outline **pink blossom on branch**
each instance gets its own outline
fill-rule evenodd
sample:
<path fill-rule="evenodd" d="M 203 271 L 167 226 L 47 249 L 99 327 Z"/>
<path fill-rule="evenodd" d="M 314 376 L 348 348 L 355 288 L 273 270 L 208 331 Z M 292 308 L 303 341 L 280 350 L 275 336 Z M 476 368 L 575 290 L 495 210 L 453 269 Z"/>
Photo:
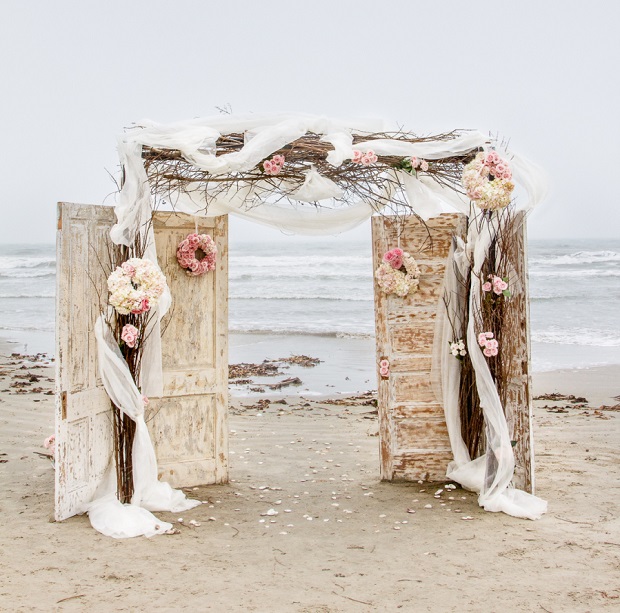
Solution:
<path fill-rule="evenodd" d="M 131 348 L 135 347 L 139 334 L 139 330 L 134 326 L 130 324 L 126 324 L 123 328 L 121 334 L 121 340 L 124 341 L 127 346 Z"/>

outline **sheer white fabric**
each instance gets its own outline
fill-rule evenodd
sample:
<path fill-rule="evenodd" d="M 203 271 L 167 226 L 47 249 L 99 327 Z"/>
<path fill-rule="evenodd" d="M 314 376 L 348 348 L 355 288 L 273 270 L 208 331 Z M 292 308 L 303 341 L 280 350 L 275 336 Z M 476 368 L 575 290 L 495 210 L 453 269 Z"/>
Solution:
<path fill-rule="evenodd" d="M 111 479 L 97 494 L 97 498 L 84 507 L 94 528 L 106 535 L 116 538 L 123 538 L 141 535 L 150 536 L 170 530 L 171 525 L 158 520 L 149 511 L 167 511 L 178 512 L 198 506 L 201 502 L 187 499 L 182 491 L 173 489 L 169 484 L 158 480 L 156 457 L 144 418 L 144 405 L 141 392 L 137 388 L 127 365 L 109 328 L 101 314 L 95 325 L 99 371 L 105 389 L 113 403 L 137 425 L 132 451 L 134 494 L 130 505 L 122 505 L 115 496 L 115 484 Z"/>
<path fill-rule="evenodd" d="M 448 305 L 440 303 L 436 325 L 433 358 L 433 376 L 437 397 L 443 405 L 454 461 L 448 466 L 447 477 L 459 483 L 466 488 L 479 493 L 478 503 L 487 511 L 503 512 L 516 517 L 538 519 L 547 511 L 547 503 L 538 497 L 512 487 L 515 460 L 506 419 L 500 399 L 486 360 L 478 343 L 475 328 L 475 315 L 480 309 L 480 271 L 487 255 L 494 231 L 491 223 L 480 215 L 470 225 L 466 245 L 460 240 L 456 241 L 456 248 L 451 252 L 444 280 L 444 294 L 448 301 Z M 472 261 L 469 310 L 466 332 L 466 344 L 475 374 L 477 387 L 485 422 L 486 453 L 472 461 L 462 438 L 458 400 L 459 396 L 460 364 L 446 349 L 449 342 L 454 341 L 450 317 L 452 317 L 456 329 L 460 329 L 462 323 L 458 319 L 458 310 L 452 307 L 463 299 L 462 289 L 457 280 L 456 269 L 465 279 Z M 438 374 L 440 378 L 440 386 L 436 386 Z M 451 309 L 449 318 L 447 308 Z"/>

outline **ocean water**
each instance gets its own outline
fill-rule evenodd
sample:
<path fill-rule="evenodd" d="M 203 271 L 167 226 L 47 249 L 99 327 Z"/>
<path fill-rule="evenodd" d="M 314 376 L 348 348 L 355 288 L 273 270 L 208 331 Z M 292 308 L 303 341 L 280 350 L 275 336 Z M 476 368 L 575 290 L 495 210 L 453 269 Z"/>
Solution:
<path fill-rule="evenodd" d="M 257 345 L 267 352 L 268 347 L 258 341 L 266 336 L 306 338 L 305 348 L 334 351 L 335 339 L 371 339 L 374 333 L 371 248 L 370 241 L 355 242 L 332 238 L 311 240 L 300 237 L 285 244 L 262 242 L 232 243 L 230 248 L 229 327 L 236 340 L 231 345 L 231 361 L 257 360 Z M 585 367 L 620 363 L 620 240 L 574 240 L 534 241 L 529 246 L 532 348 L 534 371 Z M 53 352 L 54 324 L 55 250 L 53 245 L 1 245 L 0 250 L 0 337 L 16 342 L 16 350 Z M 286 347 L 286 339 L 280 338 L 279 349 Z"/>

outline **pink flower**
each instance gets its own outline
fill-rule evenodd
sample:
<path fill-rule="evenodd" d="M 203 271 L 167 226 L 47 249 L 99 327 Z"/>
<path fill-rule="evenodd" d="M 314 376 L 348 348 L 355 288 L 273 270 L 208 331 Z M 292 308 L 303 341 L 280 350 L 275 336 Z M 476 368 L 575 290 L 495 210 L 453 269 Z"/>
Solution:
<path fill-rule="evenodd" d="M 487 339 L 485 342 L 485 347 L 488 349 L 497 349 L 498 347 L 498 341 L 495 339 Z"/>
<path fill-rule="evenodd" d="M 498 352 L 497 348 L 492 349 L 490 348 L 484 348 L 483 350 L 483 354 L 487 357 L 497 356 Z"/>
<path fill-rule="evenodd" d="M 495 168 L 494 173 L 498 178 L 503 178 L 506 171 L 508 171 L 508 167 L 502 162 L 501 162 L 497 164 Z"/>
<path fill-rule="evenodd" d="M 366 154 L 362 156 L 361 160 L 361 164 L 367 166 L 371 165 L 372 163 L 371 158 Z"/>
<path fill-rule="evenodd" d="M 411 159 L 411 164 L 414 169 L 418 168 L 419 164 L 420 166 L 420 161 L 416 156 L 412 156 Z"/>
<path fill-rule="evenodd" d="M 493 332 L 487 332 L 486 331 L 485 336 L 487 339 L 492 339 L 494 336 Z"/>
<path fill-rule="evenodd" d="M 390 376 L 389 375 L 389 368 L 380 368 L 380 375 L 384 377 Z"/>
<path fill-rule="evenodd" d="M 150 308 L 149 300 L 147 298 L 143 298 L 137 306 L 130 312 L 133 314 L 140 314 L 144 312 L 147 312 Z"/>
<path fill-rule="evenodd" d="M 272 159 L 272 163 L 275 163 L 277 166 L 282 167 L 285 161 L 285 157 L 282 155 L 274 155 Z"/>
<path fill-rule="evenodd" d="M 145 407 L 148 406 L 149 402 L 150 402 L 148 397 L 144 395 L 142 395 L 142 400 Z"/>
<path fill-rule="evenodd" d="M 49 437 L 45 439 L 43 444 L 44 448 L 49 449 L 52 454 L 56 453 L 55 452 L 55 434 L 54 434 Z"/>
<path fill-rule="evenodd" d="M 383 257 L 384 261 L 389 263 L 393 269 L 399 270 L 403 264 L 403 258 L 404 254 L 403 250 L 399 248 L 395 248 L 385 253 Z"/>
<path fill-rule="evenodd" d="M 501 159 L 499 155 L 498 155 L 496 151 L 491 151 L 486 154 L 485 164 L 488 165 L 493 165 L 498 163 Z"/>
<path fill-rule="evenodd" d="M 478 342 L 481 347 L 484 347 L 486 343 L 486 333 L 483 332 L 478 335 Z"/>
<path fill-rule="evenodd" d="M 386 359 L 384 359 L 380 361 L 380 368 L 389 368 L 389 361 Z"/>
<path fill-rule="evenodd" d="M 358 150 L 354 150 L 353 153 L 352 161 L 356 163 L 360 163 L 363 156 L 363 154 L 362 152 Z"/>
<path fill-rule="evenodd" d="M 420 163 L 420 169 L 425 172 L 428 171 L 429 167 L 429 165 L 427 161 L 426 160 L 422 160 Z"/>
<path fill-rule="evenodd" d="M 136 270 L 134 266 L 127 263 L 128 262 L 124 262 L 120 265 L 122 269 L 125 274 L 132 278 L 135 276 Z"/>
<path fill-rule="evenodd" d="M 274 167 L 273 163 L 269 160 L 266 160 L 263 164 L 264 169 L 267 174 L 272 174 Z"/>
<path fill-rule="evenodd" d="M 485 282 L 482 286 L 482 290 L 485 292 L 490 292 L 492 288 L 492 284 L 489 282 Z"/>
<path fill-rule="evenodd" d="M 134 326 L 130 324 L 126 324 L 123 328 L 121 334 L 121 340 L 125 342 L 128 347 L 133 348 L 135 345 L 139 335 L 139 330 Z"/>

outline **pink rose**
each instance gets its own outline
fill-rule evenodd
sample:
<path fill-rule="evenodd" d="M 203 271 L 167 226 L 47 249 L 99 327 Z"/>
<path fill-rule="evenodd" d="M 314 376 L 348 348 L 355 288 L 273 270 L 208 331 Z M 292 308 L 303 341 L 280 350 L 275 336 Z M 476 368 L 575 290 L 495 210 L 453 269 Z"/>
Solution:
<path fill-rule="evenodd" d="M 427 161 L 423 160 L 420 163 L 420 169 L 425 172 L 428 171 L 429 167 L 429 165 Z"/>
<path fill-rule="evenodd" d="M 380 368 L 389 368 L 389 361 L 386 359 L 384 359 L 380 361 Z"/>
<path fill-rule="evenodd" d="M 139 335 L 139 330 L 134 326 L 130 324 L 126 324 L 123 328 L 121 334 L 121 340 L 125 342 L 128 347 L 132 348 L 135 346 L 137 339 Z"/>
<path fill-rule="evenodd" d="M 487 339 L 485 342 L 485 347 L 488 349 L 496 349 L 498 346 L 498 341 L 494 339 Z"/>
<path fill-rule="evenodd" d="M 486 343 L 486 333 L 483 332 L 478 335 L 478 342 L 481 347 L 484 347 Z"/>
<path fill-rule="evenodd" d="M 508 169 L 508 168 L 505 164 L 500 162 L 496 165 L 494 173 L 497 177 L 501 178 L 505 175 L 504 174 Z"/>
<path fill-rule="evenodd" d="M 276 155 L 272 158 L 272 162 L 278 165 L 278 166 L 282 166 L 283 165 L 285 161 L 285 157 L 282 155 Z"/>
<path fill-rule="evenodd" d="M 362 152 L 358 150 L 354 150 L 353 153 L 352 161 L 356 163 L 360 163 L 363 156 Z"/>
<path fill-rule="evenodd" d="M 489 357 L 493 356 L 493 350 L 488 348 L 484 348 L 483 350 L 483 354 L 487 357 Z"/>
<path fill-rule="evenodd" d="M 367 166 L 371 165 L 372 163 L 372 162 L 369 156 L 365 154 L 365 155 L 362 156 L 361 160 L 361 164 Z"/>
<path fill-rule="evenodd" d="M 47 438 L 46 438 L 43 444 L 44 448 L 48 449 L 55 445 L 55 434 L 54 434 Z"/>
<path fill-rule="evenodd" d="M 389 368 L 380 368 L 380 375 L 384 377 L 390 376 L 389 375 Z"/>
<path fill-rule="evenodd" d="M 196 249 L 200 243 L 200 239 L 198 235 L 194 233 L 190 234 L 187 238 L 189 245 L 191 249 Z"/>
<path fill-rule="evenodd" d="M 502 290 L 495 284 L 493 286 L 493 291 L 496 295 L 500 295 L 502 294 Z"/>
<path fill-rule="evenodd" d="M 414 169 L 415 169 L 420 165 L 420 161 L 416 156 L 412 156 L 411 159 L 411 164 Z"/>
<path fill-rule="evenodd" d="M 485 336 L 487 339 L 492 339 L 494 336 L 493 332 L 487 332 L 486 331 Z"/>
<path fill-rule="evenodd" d="M 125 274 L 132 278 L 135 276 L 136 271 L 134 266 L 129 264 L 128 262 L 125 262 L 120 265 L 122 269 Z"/>
<path fill-rule="evenodd" d="M 490 292 L 492 288 L 492 284 L 489 282 L 485 282 L 482 286 L 482 290 L 485 292 Z"/>
<path fill-rule="evenodd" d="M 147 312 L 150 308 L 149 300 L 147 298 L 143 298 L 138 304 L 131 312 L 133 314 L 140 314 L 144 312 Z"/>
<path fill-rule="evenodd" d="M 497 164 L 500 160 L 501 159 L 498 154 L 494 151 L 489 151 L 486 156 L 485 163 L 487 165 L 492 165 Z"/>
<path fill-rule="evenodd" d="M 263 164 L 264 169 L 267 174 L 271 174 L 273 171 L 274 166 L 272 162 L 270 160 L 266 160 Z"/>

